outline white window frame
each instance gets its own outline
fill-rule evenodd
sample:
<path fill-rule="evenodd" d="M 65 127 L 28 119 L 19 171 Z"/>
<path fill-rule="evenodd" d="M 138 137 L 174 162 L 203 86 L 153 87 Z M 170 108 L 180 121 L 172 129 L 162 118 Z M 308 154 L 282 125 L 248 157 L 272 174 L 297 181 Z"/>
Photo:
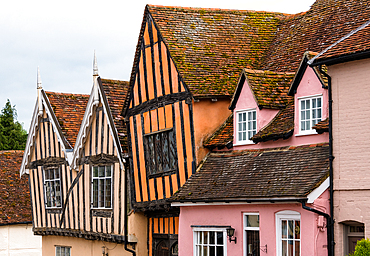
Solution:
<path fill-rule="evenodd" d="M 197 233 L 195 232 L 203 232 L 207 231 L 219 232 L 223 232 L 223 255 L 226 256 L 227 256 L 227 241 L 228 243 L 226 227 L 225 228 L 213 227 L 193 227 L 193 255 L 196 256 L 209 256 L 207 255 L 197 255 L 196 246 L 198 245 L 197 240 Z"/>
<path fill-rule="evenodd" d="M 73 255 L 71 253 L 71 247 L 69 246 L 62 246 L 56 245 L 55 248 L 55 255 L 58 256 L 69 256 Z M 65 251 L 64 255 L 61 254 L 61 251 L 63 247 Z M 58 255 L 57 253 L 59 247 L 60 252 Z M 67 249 L 69 252 L 69 254 L 67 254 Z"/>
<path fill-rule="evenodd" d="M 235 122 L 235 145 L 239 145 L 254 144 L 254 142 L 248 138 L 248 133 L 251 131 L 255 131 L 255 135 L 258 131 L 257 122 L 257 111 L 254 107 L 253 109 L 248 109 L 235 111 L 235 117 L 236 115 Z M 246 113 L 246 130 L 241 132 L 246 132 L 246 140 L 239 140 L 239 114 L 243 114 L 241 113 Z M 252 122 L 255 121 L 256 125 L 255 129 L 248 129 L 248 122 Z M 248 113 L 253 113 L 254 111 L 256 116 L 255 120 L 249 120 L 248 117 Z"/>
<path fill-rule="evenodd" d="M 320 121 L 324 120 L 323 117 L 323 98 L 322 94 L 318 94 L 320 95 L 316 95 L 301 97 L 298 98 L 298 103 L 299 121 L 299 131 L 298 135 L 304 135 L 317 134 L 316 130 L 312 128 L 314 125 L 312 121 L 312 100 L 320 98 L 321 100 L 321 119 Z M 301 129 L 302 127 L 301 120 L 302 122 L 301 103 L 302 101 L 306 101 L 304 100 L 310 100 L 310 116 L 309 120 L 310 122 L 310 128 L 311 129 L 302 131 Z"/>
<path fill-rule="evenodd" d="M 278 256 L 282 256 L 282 239 L 281 241 L 282 236 L 281 229 L 282 231 L 282 226 L 281 224 L 282 220 L 291 220 L 300 221 L 300 227 L 302 227 L 302 225 L 301 216 L 299 212 L 287 210 L 285 211 L 281 211 L 277 213 L 276 214 L 276 245 L 277 251 L 276 255 Z M 300 254 L 298 255 L 301 255 L 302 250 L 302 230 L 300 230 L 300 240 L 299 238 L 300 244 Z"/>
<path fill-rule="evenodd" d="M 108 165 L 110 164 L 103 166 L 92 166 L 91 169 L 91 208 L 94 209 L 112 209 L 113 201 L 113 195 L 112 197 L 113 189 L 113 177 L 114 165 Z M 99 200 L 99 186 L 101 181 L 104 181 L 104 207 L 99 206 L 100 201 Z M 105 181 L 107 180 L 110 179 L 110 207 L 106 207 L 106 190 Z M 97 201 L 98 206 L 94 207 L 95 200 L 94 199 L 94 180 L 97 180 L 98 186 L 98 192 L 97 190 L 98 196 L 98 203 Z M 94 168 L 97 168 L 95 167 L 99 168 L 104 167 L 105 171 L 104 173 L 104 177 L 99 177 L 98 173 L 98 177 L 94 177 Z M 111 169 L 111 174 L 110 176 L 106 176 L 106 167 L 110 167 Z"/>
<path fill-rule="evenodd" d="M 243 225 L 244 229 L 243 236 L 244 236 L 243 243 L 243 255 L 246 256 L 247 256 L 248 252 L 247 249 L 247 231 L 259 231 L 260 229 L 260 227 L 247 227 L 247 216 L 253 215 L 257 216 L 255 215 L 259 216 L 259 213 L 253 212 L 249 212 L 247 213 L 243 213 Z M 260 245 L 259 248 L 257 249 L 260 249 Z"/>
<path fill-rule="evenodd" d="M 59 165 L 59 167 L 51 168 L 46 168 L 48 169 L 43 168 L 44 192 L 44 200 L 45 208 L 47 209 L 51 209 L 62 208 L 63 199 L 62 194 L 62 185 L 61 181 L 62 169 Z M 57 200 L 57 196 L 58 198 L 57 192 L 59 192 L 59 196 L 60 200 L 59 205 L 52 206 L 48 206 L 47 203 L 48 202 L 47 189 L 48 185 L 46 184 L 52 184 L 52 189 L 49 196 L 52 204 L 54 203 L 52 202 Z M 54 172 L 54 178 L 51 179 L 46 177 L 46 172 L 50 172 L 52 169 Z M 59 178 L 55 178 L 55 170 L 58 170 L 59 174 Z M 56 184 L 59 180 L 59 191 L 57 191 Z M 56 198 L 53 200 L 53 196 L 54 197 Z"/>

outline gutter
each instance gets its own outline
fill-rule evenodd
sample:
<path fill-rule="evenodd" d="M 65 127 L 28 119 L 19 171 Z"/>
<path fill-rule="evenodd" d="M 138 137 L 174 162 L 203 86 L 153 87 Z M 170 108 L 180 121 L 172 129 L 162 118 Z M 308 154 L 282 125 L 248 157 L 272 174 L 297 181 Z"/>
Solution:
<path fill-rule="evenodd" d="M 0 226 L 4 226 L 17 225 L 28 224 L 32 224 L 32 221 L 27 221 L 23 222 L 18 222 L 10 223 L 0 224 Z"/>
<path fill-rule="evenodd" d="M 126 201 L 128 197 L 127 198 L 128 192 L 128 167 L 129 159 L 126 159 L 125 164 L 124 162 L 125 168 L 124 183 L 125 187 L 125 191 L 124 196 L 125 194 L 124 212 L 124 249 L 129 252 L 132 253 L 133 256 L 136 256 L 136 252 L 134 250 L 130 249 L 127 247 L 128 241 L 128 222 L 127 205 L 127 201 Z"/>

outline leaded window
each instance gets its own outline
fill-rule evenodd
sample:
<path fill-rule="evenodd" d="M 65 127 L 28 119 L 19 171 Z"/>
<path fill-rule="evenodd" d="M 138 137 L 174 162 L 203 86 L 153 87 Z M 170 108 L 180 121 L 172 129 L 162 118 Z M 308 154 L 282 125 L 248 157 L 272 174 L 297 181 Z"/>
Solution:
<path fill-rule="evenodd" d="M 54 255 L 59 256 L 70 256 L 71 254 L 71 247 L 59 246 L 54 247 L 56 248 L 56 254 Z"/>
<path fill-rule="evenodd" d="M 173 129 L 165 130 L 145 135 L 145 153 L 147 168 L 149 174 L 158 174 L 167 172 L 175 170 L 177 167 L 177 163 L 176 144 L 175 135 Z"/>
<path fill-rule="evenodd" d="M 57 208 L 61 207 L 61 180 L 60 178 L 61 176 L 59 167 L 55 168 L 48 168 L 43 170 L 44 176 L 44 186 L 45 200 L 46 208 Z"/>
<path fill-rule="evenodd" d="M 92 208 L 112 208 L 112 170 L 112 166 L 94 166 L 92 172 Z"/>

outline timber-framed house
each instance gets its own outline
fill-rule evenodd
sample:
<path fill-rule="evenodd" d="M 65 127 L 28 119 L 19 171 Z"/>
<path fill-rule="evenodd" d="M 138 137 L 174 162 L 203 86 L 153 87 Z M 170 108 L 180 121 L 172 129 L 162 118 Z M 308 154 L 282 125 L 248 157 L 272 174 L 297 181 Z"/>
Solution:
<path fill-rule="evenodd" d="M 138 239 L 132 235 L 125 239 L 125 232 L 128 228 L 125 221 L 126 194 L 125 189 L 125 163 L 124 156 L 127 152 L 125 129 L 120 114 L 128 89 L 128 82 L 114 80 L 102 79 L 98 76 L 95 58 L 94 65 L 93 87 L 90 95 L 48 92 L 42 89 L 40 78 L 38 80 L 38 95 L 25 151 L 21 167 L 21 174 L 29 172 L 29 181 L 32 207 L 33 225 L 33 233 L 43 236 L 43 255 L 101 255 L 102 250 L 110 255 L 131 254 L 122 247 L 125 241 L 136 247 L 136 251 L 140 254 L 140 245 L 136 246 Z M 131 228 L 131 233 L 146 233 L 138 230 Z M 131 214 L 131 218 L 138 217 Z"/>
<path fill-rule="evenodd" d="M 273 38 L 274 32 L 282 15 L 275 13 L 212 9 L 153 6 L 147 5 L 145 10 L 130 81 L 130 88 L 123 112 L 128 133 L 131 197 L 131 206 L 135 211 L 144 212 L 148 219 L 148 247 L 149 255 L 178 255 L 179 208 L 170 206 L 171 198 L 195 172 L 197 167 L 209 150 L 203 146 L 203 140 L 214 132 L 229 116 L 228 108 L 242 67 L 258 68 L 262 61 L 264 52 Z"/>

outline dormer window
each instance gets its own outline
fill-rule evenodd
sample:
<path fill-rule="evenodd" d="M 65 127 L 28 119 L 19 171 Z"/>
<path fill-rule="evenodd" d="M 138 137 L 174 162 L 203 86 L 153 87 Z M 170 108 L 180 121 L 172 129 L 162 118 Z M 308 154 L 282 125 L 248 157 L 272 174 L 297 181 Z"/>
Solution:
<path fill-rule="evenodd" d="M 300 98 L 299 101 L 300 124 L 299 131 L 300 134 L 315 134 L 316 132 L 312 127 L 322 120 L 322 96 L 313 96 L 315 97 L 310 97 Z"/>
<path fill-rule="evenodd" d="M 252 137 L 256 134 L 257 130 L 256 110 L 254 109 L 250 109 L 252 110 L 238 111 L 236 114 L 237 118 L 236 122 L 236 132 L 237 144 L 247 144 L 254 143 L 249 139 Z"/>

